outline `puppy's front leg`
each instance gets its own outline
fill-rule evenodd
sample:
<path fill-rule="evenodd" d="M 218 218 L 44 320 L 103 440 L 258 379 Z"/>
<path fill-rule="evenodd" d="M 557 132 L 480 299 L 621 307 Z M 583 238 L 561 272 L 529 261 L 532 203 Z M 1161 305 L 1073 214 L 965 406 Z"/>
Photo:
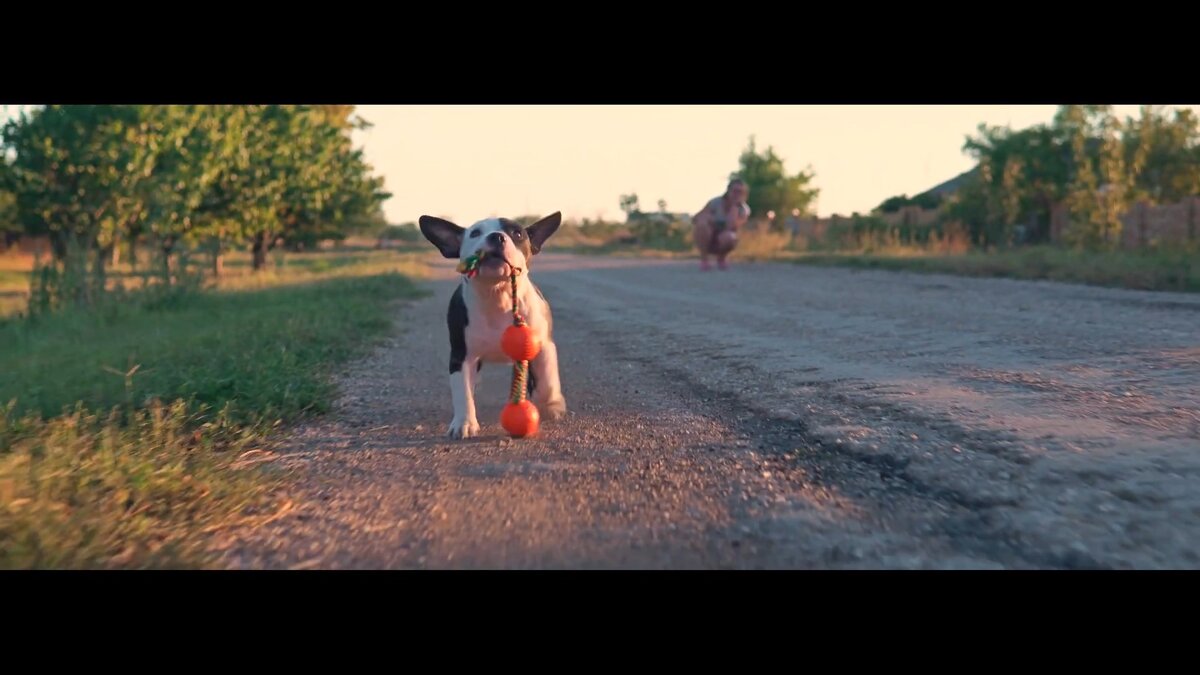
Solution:
<path fill-rule="evenodd" d="M 460 365 L 459 371 L 450 373 L 450 382 L 454 411 L 454 416 L 448 428 L 448 435 L 453 438 L 468 438 L 479 435 L 480 427 L 477 420 L 474 399 L 474 391 L 476 375 L 476 369 L 471 359 Z"/>
<path fill-rule="evenodd" d="M 534 403 L 538 408 L 541 417 L 545 419 L 557 419 L 565 416 L 567 409 L 566 403 L 562 393 L 558 370 L 556 345 L 552 341 L 548 341 L 543 344 L 539 353 L 529 365 L 534 375 L 535 386 L 533 394 Z"/>

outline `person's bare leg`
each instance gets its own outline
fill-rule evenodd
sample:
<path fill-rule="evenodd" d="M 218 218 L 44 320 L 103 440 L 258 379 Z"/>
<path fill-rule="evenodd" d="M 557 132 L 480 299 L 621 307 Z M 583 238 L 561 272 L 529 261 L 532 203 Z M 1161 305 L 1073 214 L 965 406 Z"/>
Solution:
<path fill-rule="evenodd" d="M 699 251 L 701 261 L 700 266 L 702 271 L 706 271 L 710 269 L 709 259 L 709 252 L 712 242 L 712 228 L 706 223 L 696 223 L 694 226 L 694 237 L 695 243 Z"/>
<path fill-rule="evenodd" d="M 718 269 L 725 270 L 729 269 L 727 259 L 729 255 L 736 246 L 736 234 L 723 232 L 718 234 L 714 246 L 714 253 L 717 258 Z"/>

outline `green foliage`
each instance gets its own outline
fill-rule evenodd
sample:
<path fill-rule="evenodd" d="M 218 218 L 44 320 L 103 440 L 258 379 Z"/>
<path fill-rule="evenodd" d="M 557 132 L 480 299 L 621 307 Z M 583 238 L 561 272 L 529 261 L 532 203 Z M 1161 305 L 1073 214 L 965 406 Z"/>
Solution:
<path fill-rule="evenodd" d="M 1066 242 L 1085 248 L 1113 247 L 1121 235 L 1121 215 L 1140 199 L 1153 204 L 1169 203 L 1200 193 L 1200 123 L 1190 110 L 1179 110 L 1169 117 L 1160 107 L 1144 106 L 1139 118 L 1117 119 L 1108 105 L 1069 105 L 1061 107 L 1051 123 L 1019 130 L 981 125 L 977 136 L 967 138 L 963 150 L 979 161 L 978 168 L 947 208 L 947 218 L 962 220 L 980 245 L 1007 245 L 1017 240 L 1017 224 L 1026 225 L 1025 241 L 1047 242 L 1052 211 L 1059 205 L 1067 205 L 1072 219 L 1064 234 Z"/>
<path fill-rule="evenodd" d="M 941 196 L 932 192 L 926 192 L 910 198 L 906 195 L 901 195 L 892 197 L 886 200 L 879 205 L 876 210 L 883 213 L 894 213 L 900 211 L 903 207 L 910 206 L 916 206 L 925 209 L 936 209 L 944 202 Z"/>
<path fill-rule="evenodd" d="M 380 202 L 369 212 L 348 216 L 340 229 L 341 233 L 348 236 L 355 235 L 369 237 L 379 236 L 384 230 L 390 227 Z"/>
<path fill-rule="evenodd" d="M 841 250 L 868 251 L 891 246 L 924 247 L 938 242 L 947 236 L 946 224 L 941 222 L 926 225 L 901 223 L 892 225 L 877 215 L 860 215 L 856 213 L 848 219 L 841 219 L 835 224 L 830 225 L 823 240 L 809 244 L 811 250 Z"/>
<path fill-rule="evenodd" d="M 675 251 L 687 250 L 691 245 L 691 228 L 688 224 L 660 214 L 646 214 L 631 220 L 629 224 L 630 233 L 636 238 L 639 245 L 650 248 Z"/>
<path fill-rule="evenodd" d="M 639 199 L 635 192 L 630 194 L 621 195 L 619 201 L 621 210 L 626 214 L 627 218 L 631 218 L 635 214 L 639 213 L 640 211 Z"/>
<path fill-rule="evenodd" d="M 978 136 L 967 139 L 963 149 L 979 161 L 978 171 L 969 177 L 961 195 L 968 203 L 956 210 L 957 215 L 971 215 L 967 225 L 980 245 L 1007 245 L 1015 240 L 1015 227 L 1020 219 L 1035 220 L 1038 226 L 1027 235 L 1030 241 L 1043 241 L 1049 239 L 1049 225 L 1052 209 L 1066 194 L 1072 163 L 1070 154 L 1065 151 L 1060 129 L 1043 125 L 1015 132 L 1010 129 L 980 125 Z"/>
<path fill-rule="evenodd" d="M 376 233 L 379 239 L 383 241 L 399 241 L 411 243 L 422 241 L 423 238 L 416 223 L 408 222 L 397 225 L 386 225 Z"/>
<path fill-rule="evenodd" d="M 998 242 L 1007 241 L 1011 234 L 1012 228 L 1002 223 L 1000 219 L 993 216 L 989 191 L 990 186 L 982 172 L 968 176 L 952 199 L 948 201 L 944 209 L 944 220 L 962 223 L 972 243 L 982 247 L 987 247 Z"/>
<path fill-rule="evenodd" d="M 1160 106 L 1143 106 L 1139 119 L 1126 120 L 1124 138 L 1126 164 L 1139 167 L 1135 189 L 1137 198 L 1144 199 L 1153 204 L 1174 203 L 1187 197 L 1200 194 L 1200 120 L 1192 109 L 1185 108 L 1177 110 L 1170 117 Z"/>
<path fill-rule="evenodd" d="M 65 257 L 69 241 L 75 241 L 87 249 L 110 246 L 127 220 L 134 216 L 138 207 L 134 196 L 148 177 L 151 149 L 129 140 L 138 135 L 140 127 L 140 111 L 138 106 L 49 106 L 11 121 L 3 128 L 4 147 L 12 156 L 7 183 L 15 195 L 17 220 L 27 233 L 49 235 L 56 258 Z"/>
<path fill-rule="evenodd" d="M 96 105 L 92 106 L 48 106 L 23 113 L 3 127 L 3 151 L 13 159 L 0 168 L 0 187 L 13 193 L 12 217 L 25 233 L 49 236 L 57 264 L 81 266 L 102 280 L 107 252 L 124 241 L 134 242 L 145 236 L 161 253 L 162 282 L 169 284 L 177 278 L 173 259 L 183 247 L 207 244 L 218 254 L 224 246 L 253 243 L 256 270 L 265 266 L 266 252 L 283 242 L 302 249 L 321 239 L 336 238 L 379 213 L 379 204 L 389 196 L 350 140 L 351 131 L 368 125 L 353 115 L 353 106 L 212 105 L 166 106 Z M 69 249 L 82 252 L 84 261 L 65 261 Z M 1 219 L 5 202 L 0 200 Z"/>
<path fill-rule="evenodd" d="M 13 175 L 4 156 L 0 152 L 0 250 L 2 250 L 21 233 L 21 228 L 17 217 L 16 196 L 10 187 Z"/>
<path fill-rule="evenodd" d="M 756 218 L 766 218 L 769 212 L 775 212 L 776 222 L 780 221 L 797 208 L 803 216 L 812 212 L 820 189 L 809 187 L 815 175 L 811 168 L 791 176 L 786 173 L 783 161 L 770 146 L 762 153 L 758 152 L 755 140 L 752 136 L 748 145 L 739 158 L 739 170 L 731 174 L 730 178 L 739 177 L 745 181 L 749 189 L 748 204 Z"/>

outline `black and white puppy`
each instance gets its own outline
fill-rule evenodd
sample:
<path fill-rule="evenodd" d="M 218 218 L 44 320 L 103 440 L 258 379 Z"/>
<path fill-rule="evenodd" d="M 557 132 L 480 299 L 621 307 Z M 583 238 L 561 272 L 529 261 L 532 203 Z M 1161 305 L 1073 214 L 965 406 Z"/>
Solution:
<path fill-rule="evenodd" d="M 566 414 L 566 406 L 559 380 L 556 345 L 553 341 L 551 308 L 541 292 L 530 280 L 529 270 L 532 259 L 561 224 L 561 213 L 556 212 L 526 228 L 515 222 L 504 218 L 485 219 L 466 229 L 437 217 L 423 216 L 418 220 L 421 232 L 448 259 L 466 259 L 483 250 L 486 254 L 473 279 L 464 274 L 449 303 L 448 320 L 450 351 L 449 371 L 454 415 L 447 434 L 454 438 L 467 438 L 478 435 L 480 428 L 476 415 L 474 392 L 483 362 L 512 363 L 500 348 L 502 332 L 512 324 L 512 295 L 510 275 L 514 267 L 518 269 L 516 298 L 518 310 L 541 343 L 540 353 L 530 362 L 529 382 L 532 399 L 542 419 L 557 419 Z"/>

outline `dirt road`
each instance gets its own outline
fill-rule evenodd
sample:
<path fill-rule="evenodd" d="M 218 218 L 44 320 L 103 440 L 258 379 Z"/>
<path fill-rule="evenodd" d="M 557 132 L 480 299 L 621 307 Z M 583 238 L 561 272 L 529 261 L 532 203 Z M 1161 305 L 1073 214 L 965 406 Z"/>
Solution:
<path fill-rule="evenodd" d="M 343 398 L 335 414 L 294 432 L 285 461 L 294 469 L 293 511 L 266 526 L 238 532 L 220 543 L 230 567 L 264 568 L 1200 568 L 1200 297 L 1054 284 L 779 265 L 740 265 L 727 273 L 700 273 L 693 262 L 584 258 L 546 253 L 532 273 L 554 307 L 563 385 L 571 415 L 545 425 L 540 439 L 510 442 L 497 425 L 510 371 L 486 366 L 478 396 L 483 438 L 451 443 L 443 435 L 451 415 L 444 316 L 454 277 L 449 261 L 435 261 L 434 296 L 399 310 L 403 333 L 342 377 Z"/>

